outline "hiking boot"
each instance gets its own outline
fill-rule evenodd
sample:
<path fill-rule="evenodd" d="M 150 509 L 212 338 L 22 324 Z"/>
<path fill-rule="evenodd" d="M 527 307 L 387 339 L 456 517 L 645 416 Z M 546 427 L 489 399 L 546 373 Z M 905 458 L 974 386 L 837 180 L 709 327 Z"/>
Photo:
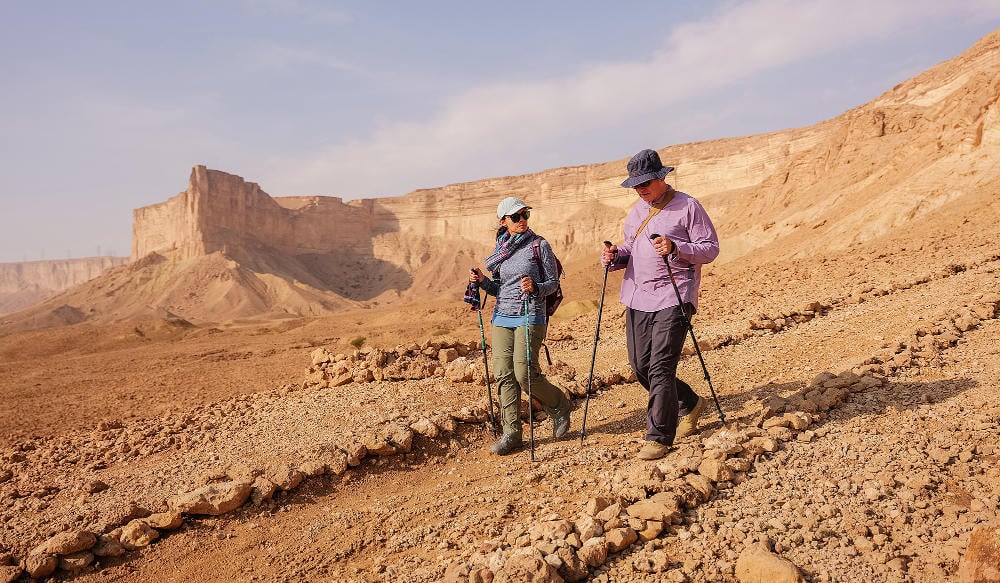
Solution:
<path fill-rule="evenodd" d="M 637 458 L 644 460 L 654 460 L 664 457 L 672 448 L 672 446 L 664 445 L 654 441 L 647 441 L 637 454 Z"/>
<path fill-rule="evenodd" d="M 699 397 L 695 405 L 688 414 L 680 418 L 675 435 L 675 439 L 679 439 L 695 433 L 698 429 L 699 419 L 703 412 L 706 404 L 705 399 Z"/>
<path fill-rule="evenodd" d="M 495 443 L 491 445 L 490 450 L 494 454 L 502 456 L 507 455 L 516 451 L 522 447 L 522 441 L 520 437 L 516 437 L 508 434 L 503 434 Z"/>
<path fill-rule="evenodd" d="M 570 426 L 570 411 L 568 405 L 566 410 L 552 415 L 553 427 L 553 438 L 558 439 L 567 433 Z"/>

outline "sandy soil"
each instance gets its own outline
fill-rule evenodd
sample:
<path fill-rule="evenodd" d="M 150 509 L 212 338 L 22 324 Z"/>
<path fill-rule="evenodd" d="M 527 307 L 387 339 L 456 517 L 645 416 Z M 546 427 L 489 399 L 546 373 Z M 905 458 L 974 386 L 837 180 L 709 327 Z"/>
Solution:
<path fill-rule="evenodd" d="M 972 243 L 962 263 L 897 249 L 884 257 L 892 269 L 862 270 L 864 254 L 827 263 L 710 268 L 696 331 L 730 429 L 752 427 L 769 396 L 804 392 L 819 372 L 874 371 L 883 384 L 850 395 L 772 453 L 756 457 L 749 469 L 719 483 L 710 499 L 685 510 L 682 519 L 649 542 L 633 544 L 590 571 L 592 580 L 733 581 L 739 553 L 752 541 L 766 539 L 812 581 L 938 581 L 954 575 L 973 527 L 997 519 L 1000 479 L 996 467 L 1000 410 L 993 397 L 1000 381 L 997 275 L 1000 259 Z M 331 318 L 204 329 L 153 323 L 97 328 L 78 326 L 0 337 L 3 400 L 0 460 L 0 548 L 16 561 L 59 531 L 78 528 L 107 533 L 148 512 L 160 512 L 172 495 L 231 477 L 251 478 L 276 466 L 298 467 L 394 421 L 455 411 L 483 400 L 484 385 L 435 377 L 405 381 L 354 382 L 338 387 L 304 386 L 314 349 L 349 354 L 353 338 L 383 349 L 447 336 L 477 342 L 478 322 L 457 299 L 399 310 L 357 311 Z M 485 423 L 460 423 L 455 431 L 434 440 L 418 435 L 410 453 L 370 458 L 338 475 L 327 472 L 263 502 L 217 517 L 191 517 L 150 546 L 86 566 L 75 578 L 81 581 L 436 581 L 448 567 L 509 556 L 534 526 L 557 516 L 576 521 L 593 498 L 620 496 L 634 480 L 645 399 L 641 386 L 625 382 L 603 388 L 589 400 L 587 438 L 581 447 L 582 400 L 578 399 L 569 437 L 553 443 L 548 420 L 538 424 L 535 462 L 524 452 L 504 459 L 487 454 L 492 437 Z M 552 323 L 549 343 L 554 360 L 566 362 L 585 381 L 592 351 L 595 310 Z M 599 377 L 625 363 L 621 306 L 608 297 L 596 367 Z M 684 440 L 666 463 L 677 463 L 726 429 L 710 411 L 701 432 Z M 700 393 L 708 395 L 697 358 L 686 357 L 680 372 Z M 759 326 L 786 316 L 786 326 L 778 331 Z M 761 274 L 780 269 L 788 279 L 776 282 Z M 811 301 L 824 306 L 808 318 L 801 315 Z M 768 281 L 769 294 L 755 294 L 757 281 Z"/>

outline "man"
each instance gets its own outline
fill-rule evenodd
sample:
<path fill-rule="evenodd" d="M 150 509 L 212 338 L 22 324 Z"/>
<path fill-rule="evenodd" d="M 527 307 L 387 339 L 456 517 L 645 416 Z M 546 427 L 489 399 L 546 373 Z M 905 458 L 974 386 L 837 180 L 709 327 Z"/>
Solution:
<path fill-rule="evenodd" d="M 624 244 L 605 246 L 600 262 L 611 270 L 625 269 L 620 300 L 627 306 L 626 327 L 629 359 L 640 383 L 649 393 L 646 421 L 646 442 L 637 455 L 642 460 L 660 459 L 669 451 L 675 439 L 695 432 L 706 403 L 687 384 L 676 378 L 676 370 L 687 332 L 682 309 L 691 317 L 697 309 L 702 265 L 713 261 L 719 254 L 719 241 L 714 226 L 701 204 L 691 196 L 675 190 L 664 180 L 673 167 L 664 167 L 656 150 L 645 149 L 633 156 L 627 166 L 629 176 L 621 185 L 626 188 L 634 188 L 640 199 L 633 206 L 624 222 Z M 676 285 L 683 300 L 680 306 L 665 261 L 669 261 Z"/>

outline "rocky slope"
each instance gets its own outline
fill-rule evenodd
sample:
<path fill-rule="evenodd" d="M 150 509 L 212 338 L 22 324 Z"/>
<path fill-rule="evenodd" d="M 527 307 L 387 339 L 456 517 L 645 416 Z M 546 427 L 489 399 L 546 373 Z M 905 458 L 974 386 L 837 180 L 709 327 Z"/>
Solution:
<path fill-rule="evenodd" d="M 529 568 L 537 580 L 690 581 L 747 581 L 740 569 L 758 573 L 780 556 L 786 572 L 813 581 L 937 581 L 957 576 L 974 532 L 985 533 L 1000 510 L 1000 477 L 995 467 L 1000 409 L 991 398 L 1000 380 L 1000 353 L 996 341 L 1000 294 L 980 292 L 996 286 L 1000 257 L 947 275 L 904 282 L 885 293 L 835 299 L 803 321 L 744 321 L 745 334 L 705 353 L 728 424 L 706 415 L 705 427 L 662 461 L 636 464 L 645 397 L 621 366 L 622 321 L 609 311 L 584 443 L 578 442 L 583 410 L 577 407 L 569 440 L 552 443 L 541 420 L 535 462 L 524 452 L 509 458 L 490 457 L 480 356 L 472 333 L 465 340 L 431 339 L 351 352 L 301 347 L 299 381 L 150 418 L 143 400 L 133 403 L 134 421 L 95 413 L 92 426 L 14 442 L 0 454 L 1 518 L 11 574 L 78 573 L 77 580 L 261 580 L 414 581 L 519 580 Z M 578 398 L 586 384 L 592 313 L 553 324 L 549 340 L 555 362 L 548 374 Z M 701 372 L 695 358 L 687 358 L 680 373 L 693 381 Z M 872 347 L 861 336 L 895 338 Z M 840 277 L 850 266 L 831 268 Z"/>

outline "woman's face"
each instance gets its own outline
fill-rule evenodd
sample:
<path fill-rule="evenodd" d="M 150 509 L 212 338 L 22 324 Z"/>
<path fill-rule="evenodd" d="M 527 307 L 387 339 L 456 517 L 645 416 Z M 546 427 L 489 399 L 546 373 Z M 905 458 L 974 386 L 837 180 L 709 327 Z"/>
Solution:
<path fill-rule="evenodd" d="M 509 232 L 513 235 L 524 233 L 528 228 L 528 223 L 529 211 L 523 208 L 510 215 L 505 216 L 502 220 L 503 225 L 507 228 Z"/>

